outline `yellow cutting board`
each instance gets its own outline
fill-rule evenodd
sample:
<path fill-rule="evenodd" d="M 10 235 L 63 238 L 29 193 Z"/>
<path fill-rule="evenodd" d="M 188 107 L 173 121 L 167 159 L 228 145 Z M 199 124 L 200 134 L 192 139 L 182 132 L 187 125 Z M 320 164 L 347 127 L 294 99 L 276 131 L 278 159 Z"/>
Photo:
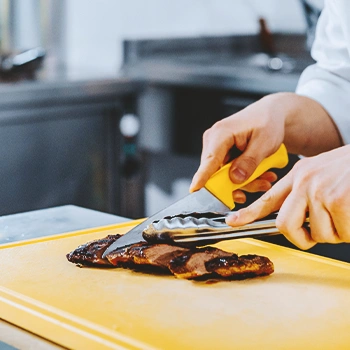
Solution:
<path fill-rule="evenodd" d="M 152 275 L 121 269 L 79 268 L 66 260 L 66 254 L 84 242 L 111 234 L 127 232 L 136 222 L 65 234 L 0 246 L 0 318 L 66 347 L 76 349 L 268 349 L 350 349 L 350 264 L 340 262 L 251 239 L 222 242 L 217 247 L 241 254 L 253 253 L 267 256 L 274 262 L 275 272 L 270 276 L 242 281 L 228 281 L 211 284 L 177 279 L 172 276 Z"/>

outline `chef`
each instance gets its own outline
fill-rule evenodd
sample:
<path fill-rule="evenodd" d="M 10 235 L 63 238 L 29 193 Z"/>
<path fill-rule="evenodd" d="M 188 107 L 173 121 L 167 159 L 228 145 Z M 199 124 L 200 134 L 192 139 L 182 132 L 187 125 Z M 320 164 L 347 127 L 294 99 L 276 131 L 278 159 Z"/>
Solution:
<path fill-rule="evenodd" d="M 320 242 L 335 243 L 350 242 L 350 0 L 325 0 L 325 5 L 318 22 L 315 41 L 312 50 L 312 56 L 317 63 L 307 68 L 301 76 L 295 93 L 278 93 L 267 96 L 237 113 L 214 124 L 203 136 L 203 146 L 200 166 L 193 178 L 190 191 L 195 191 L 203 187 L 208 179 L 227 159 L 228 152 L 234 145 L 242 151 L 242 155 L 234 160 L 230 170 L 231 180 L 235 183 L 242 183 L 251 175 L 259 163 L 278 149 L 281 143 L 285 143 L 289 152 L 307 156 L 299 161 L 288 174 L 271 188 L 271 183 L 276 179 L 274 173 L 268 172 L 258 179 L 245 187 L 245 191 L 267 191 L 253 204 L 230 215 L 227 219 L 227 223 L 232 226 L 239 226 L 256 220 L 274 211 L 280 210 L 276 221 L 277 228 L 293 243 L 302 249 L 308 249 Z M 245 193 L 238 190 L 233 193 L 234 201 L 241 203 L 245 202 Z M 302 227 L 307 212 L 310 220 L 310 231 Z"/>

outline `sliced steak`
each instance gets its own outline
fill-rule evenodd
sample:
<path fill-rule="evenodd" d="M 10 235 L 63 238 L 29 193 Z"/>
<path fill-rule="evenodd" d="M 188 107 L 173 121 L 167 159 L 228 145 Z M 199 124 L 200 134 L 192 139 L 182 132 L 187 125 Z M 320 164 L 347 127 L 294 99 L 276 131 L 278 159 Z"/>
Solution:
<path fill-rule="evenodd" d="M 247 278 L 264 275 L 268 275 L 274 272 L 274 265 L 267 257 L 255 255 L 242 255 L 238 257 L 235 253 L 233 255 L 226 257 L 219 257 L 206 262 L 205 266 L 208 272 L 211 272 L 226 278 L 242 279 Z"/>
<path fill-rule="evenodd" d="M 194 248 L 171 260 L 169 264 L 169 268 L 172 273 L 178 278 L 191 279 L 200 277 L 206 275 L 210 273 L 206 268 L 205 263 L 215 258 L 222 257 L 227 257 L 233 254 L 213 247 L 206 247 L 204 248 Z"/>
<path fill-rule="evenodd" d="M 244 255 L 240 256 L 210 246 L 203 248 L 187 248 L 165 244 L 151 244 L 146 242 L 138 243 L 122 248 L 116 250 L 107 255 L 105 259 L 102 258 L 104 251 L 122 235 L 116 234 L 81 245 L 76 249 L 66 255 L 69 262 L 84 266 L 127 267 L 139 270 L 147 270 L 155 268 L 159 271 L 169 271 L 179 278 L 190 279 L 202 277 L 216 276 L 231 279 L 242 279 L 265 275 L 268 275 L 274 272 L 274 264 L 266 257 L 255 255 Z"/>
<path fill-rule="evenodd" d="M 105 250 L 122 235 L 117 234 L 115 235 L 108 235 L 107 237 L 88 242 L 85 244 L 81 245 L 71 252 L 66 255 L 67 259 L 71 262 L 76 264 L 88 266 L 99 265 L 111 265 L 107 259 L 103 259 L 102 256 Z"/>
<path fill-rule="evenodd" d="M 109 253 L 106 257 L 111 264 L 115 266 L 119 266 L 120 265 L 125 266 L 128 264 L 132 265 L 134 262 L 134 256 L 135 254 L 139 254 L 139 250 L 143 248 L 143 247 L 147 247 L 150 245 L 149 244 L 145 242 L 141 242 L 132 245 L 121 248 L 119 248 Z"/>
<path fill-rule="evenodd" d="M 189 251 L 190 250 L 185 248 L 164 244 L 154 244 L 154 245 L 143 242 L 111 252 L 107 255 L 107 259 L 115 266 L 129 264 L 141 265 L 145 265 L 157 267 L 163 269 L 168 269 L 169 262 L 174 258 L 179 255 Z"/>

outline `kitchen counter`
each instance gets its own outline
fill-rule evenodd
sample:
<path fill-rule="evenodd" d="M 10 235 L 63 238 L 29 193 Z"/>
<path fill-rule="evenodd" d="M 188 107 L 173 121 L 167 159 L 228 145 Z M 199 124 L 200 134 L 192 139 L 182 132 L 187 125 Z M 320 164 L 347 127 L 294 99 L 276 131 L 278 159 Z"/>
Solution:
<path fill-rule="evenodd" d="M 57 207 L 4 216 L 0 217 L 0 244 L 3 244 L 45 236 L 86 229 L 101 226 L 110 225 L 127 221 L 126 218 L 93 210 L 72 205 L 65 205 Z"/>
<path fill-rule="evenodd" d="M 69 102 L 76 102 L 80 100 L 107 99 L 128 94 L 133 93 L 137 90 L 140 84 L 136 81 L 121 76 L 116 73 L 98 72 L 94 72 L 79 70 L 74 70 L 70 71 L 64 68 L 58 69 L 53 69 L 47 63 L 38 73 L 36 79 L 11 82 L 0 82 L 0 111 L 2 112 L 16 108 L 30 107 L 30 106 L 63 104 Z"/>
<path fill-rule="evenodd" d="M 283 91 L 294 91 L 301 73 L 306 67 L 314 62 L 305 48 L 305 35 L 281 34 L 275 33 L 273 36 L 275 51 L 269 53 L 263 50 L 259 35 L 249 35 L 185 38 L 144 40 L 128 40 L 124 42 L 124 64 L 120 73 L 131 80 L 135 79 L 149 84 L 174 86 L 206 88 L 261 95 Z"/>
<path fill-rule="evenodd" d="M 81 230 L 96 227 L 110 225 L 127 221 L 129 219 L 72 205 L 63 206 L 39 210 L 0 217 L 0 244 L 3 244 L 67 232 Z M 0 320 L 0 350 L 23 349 L 60 349 L 61 347 L 21 329 L 4 321 Z"/>
<path fill-rule="evenodd" d="M 160 85 L 177 87 L 208 88 L 243 93 L 262 95 L 278 92 L 294 92 L 299 79 L 300 72 L 291 73 L 271 72 L 258 67 L 235 65 L 234 59 L 231 65 L 227 64 L 222 64 L 214 62 L 210 63 L 203 63 L 184 59 L 180 61 L 172 58 L 152 58 L 125 65 L 120 73 L 129 79 L 153 85 Z"/>
<path fill-rule="evenodd" d="M 176 39 L 136 40 L 126 41 L 124 46 L 124 63 L 122 69 L 118 72 L 103 71 L 103 67 L 99 70 L 93 70 L 83 69 L 79 67 L 69 68 L 55 64 L 53 58 L 49 56 L 44 59 L 42 68 L 38 70 L 35 80 L 25 80 L 16 82 L 0 83 L 0 111 L 12 106 L 27 105 L 38 103 L 50 103 L 75 100 L 81 98 L 108 97 L 116 95 L 129 93 L 146 86 L 155 84 L 176 86 L 209 88 L 260 94 L 266 94 L 281 91 L 294 91 L 300 75 L 304 68 L 313 62 L 308 52 L 304 51 L 305 37 L 301 35 L 274 34 L 277 53 L 272 55 L 259 51 L 260 46 L 259 37 L 254 35 L 242 36 L 207 37 Z M 268 69 L 268 61 L 275 56 L 279 57 L 283 62 L 283 68 Z"/>
<path fill-rule="evenodd" d="M 153 85 L 191 87 L 216 89 L 229 91 L 256 94 L 266 94 L 283 91 L 294 91 L 301 72 L 288 73 L 272 72 L 259 67 L 239 64 L 233 59 L 232 64 L 212 61 L 205 62 L 191 58 L 184 58 L 180 60 L 170 56 L 168 57 L 155 57 L 124 65 L 120 71 L 114 74 L 108 73 L 93 74 L 83 71 L 69 72 L 65 70 L 59 70 L 52 72 L 46 69 L 38 73 L 38 79 L 15 82 L 0 83 L 0 111 L 5 112 L 14 108 L 21 108 L 40 105 L 51 105 L 66 103 L 70 101 L 88 100 L 101 98 L 106 99 L 116 96 L 126 95 L 142 89 L 143 87 Z"/>

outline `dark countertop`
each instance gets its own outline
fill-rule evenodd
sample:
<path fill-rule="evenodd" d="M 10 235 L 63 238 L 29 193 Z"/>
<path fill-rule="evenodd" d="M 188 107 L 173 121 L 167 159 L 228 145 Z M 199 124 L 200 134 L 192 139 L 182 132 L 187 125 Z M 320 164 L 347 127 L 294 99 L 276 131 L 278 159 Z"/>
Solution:
<path fill-rule="evenodd" d="M 273 37 L 275 49 L 272 53 L 263 50 L 259 35 L 247 35 L 229 36 L 141 40 L 125 40 L 124 45 L 124 64 L 120 72 L 121 76 L 155 85 L 182 87 L 204 88 L 262 95 L 283 91 L 291 92 L 295 90 L 301 73 L 306 67 L 314 62 L 305 47 L 305 35 L 281 34 L 275 33 Z"/>
<path fill-rule="evenodd" d="M 235 66 L 234 60 L 231 66 L 213 63 L 211 64 L 204 64 L 192 62 L 180 61 L 171 58 L 165 59 L 154 58 L 156 59 L 147 59 L 134 63 L 125 65 L 121 72 L 122 76 L 134 81 L 137 81 L 155 85 L 176 86 L 199 88 L 206 88 L 224 90 L 235 92 L 258 94 L 266 94 L 284 91 L 291 92 L 295 90 L 301 72 L 290 73 L 270 72 L 259 67 L 252 67 L 239 65 Z"/>
<path fill-rule="evenodd" d="M 0 82 L 0 111 L 9 110 L 14 108 L 21 108 L 39 104 L 49 106 L 47 105 L 75 102 L 81 100 L 108 99 L 136 92 L 140 85 L 137 81 L 120 75 L 116 73 L 94 72 L 78 70 L 69 71 L 64 68 L 58 69 L 43 65 L 42 69 L 38 71 L 36 78 L 32 80 L 24 80 L 12 82 Z"/>
<path fill-rule="evenodd" d="M 276 35 L 275 39 L 280 53 L 275 54 L 285 62 L 283 69 L 274 71 L 267 68 L 267 62 L 273 56 L 257 51 L 258 45 L 257 36 L 243 36 L 183 39 L 145 40 L 127 41 L 124 50 L 124 64 L 120 72 L 106 72 L 102 70 L 83 70 L 78 67 L 71 69 L 53 64 L 54 60 L 50 57 L 45 57 L 42 67 L 38 71 L 35 79 L 12 82 L 0 82 L 0 111 L 10 110 L 14 107 L 19 108 L 25 108 L 38 104 L 50 106 L 58 104 L 82 100 L 108 99 L 136 92 L 146 86 L 151 85 L 158 85 L 172 87 L 187 87 L 224 90 L 228 91 L 263 95 L 283 91 L 294 91 L 296 87 L 300 74 L 304 68 L 312 62 L 308 52 L 303 51 L 303 36 L 288 35 Z M 294 66 L 289 72 L 286 68 L 291 62 Z"/>

